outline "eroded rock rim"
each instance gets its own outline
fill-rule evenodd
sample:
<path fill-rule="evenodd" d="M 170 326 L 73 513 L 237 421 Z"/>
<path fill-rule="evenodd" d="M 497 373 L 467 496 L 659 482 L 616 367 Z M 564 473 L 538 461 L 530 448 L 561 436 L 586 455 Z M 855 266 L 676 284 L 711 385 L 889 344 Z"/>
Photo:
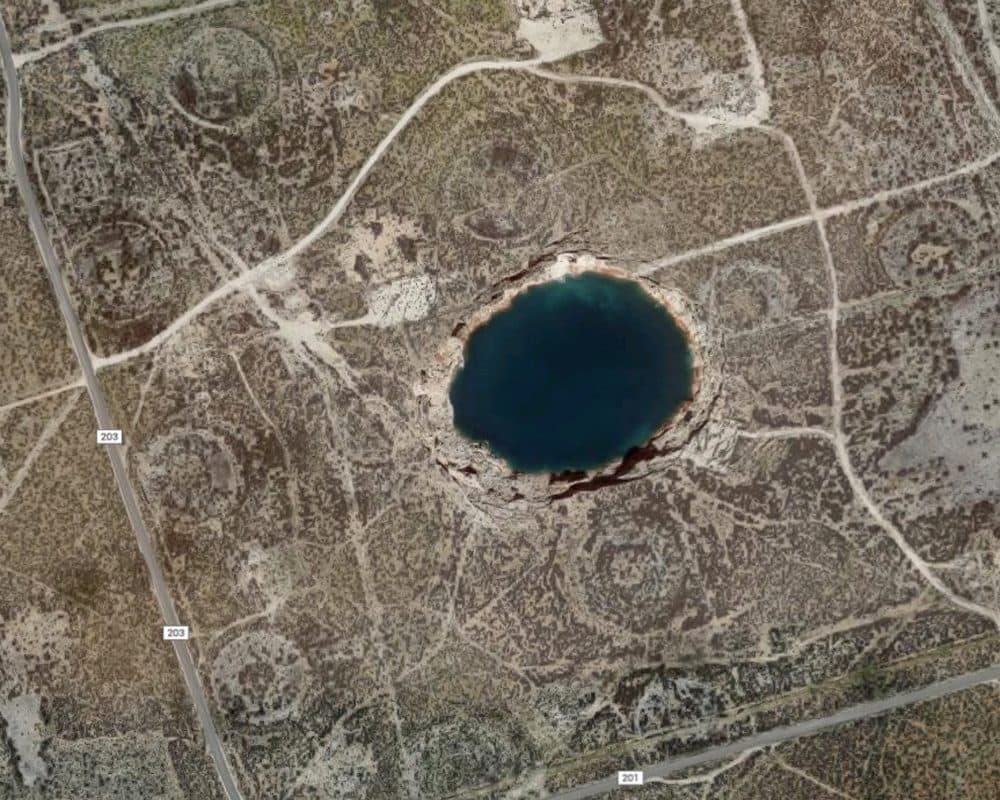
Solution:
<path fill-rule="evenodd" d="M 498 283 L 479 306 L 454 325 L 451 334 L 439 350 L 418 392 L 427 398 L 434 437 L 432 445 L 437 463 L 471 492 L 490 502 L 547 502 L 625 480 L 636 480 L 649 472 L 659 458 L 684 446 L 707 418 L 718 387 L 711 365 L 718 348 L 701 307 L 679 290 L 638 275 L 604 258 L 588 253 L 569 252 L 546 257 Z M 464 363 L 465 346 L 471 335 L 499 312 L 509 307 L 514 298 L 533 286 L 592 271 L 636 284 L 667 311 L 683 336 L 691 357 L 691 387 L 688 399 L 682 402 L 660 425 L 645 444 L 630 449 L 623 456 L 594 469 L 555 473 L 524 473 L 512 468 L 503 458 L 493 453 L 486 443 L 469 440 L 454 427 L 449 388 L 456 372 Z"/>

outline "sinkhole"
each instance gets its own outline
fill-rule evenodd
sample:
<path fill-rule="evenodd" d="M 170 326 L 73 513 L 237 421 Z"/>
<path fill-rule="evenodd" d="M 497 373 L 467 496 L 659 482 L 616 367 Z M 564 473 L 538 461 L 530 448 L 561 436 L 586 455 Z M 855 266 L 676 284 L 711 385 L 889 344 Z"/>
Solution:
<path fill-rule="evenodd" d="M 468 335 L 461 363 L 448 388 L 454 425 L 464 437 L 485 444 L 516 471 L 532 473 L 592 470 L 622 458 L 632 449 L 648 443 L 692 397 L 694 380 L 693 357 L 686 332 L 663 303 L 647 292 L 639 282 L 592 270 L 528 286 Z"/>

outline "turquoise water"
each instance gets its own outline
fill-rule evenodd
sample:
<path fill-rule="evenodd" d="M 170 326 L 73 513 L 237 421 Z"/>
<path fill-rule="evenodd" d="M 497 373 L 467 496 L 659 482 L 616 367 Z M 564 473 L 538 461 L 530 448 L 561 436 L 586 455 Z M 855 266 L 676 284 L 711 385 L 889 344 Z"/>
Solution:
<path fill-rule="evenodd" d="M 449 390 L 456 428 L 469 439 L 484 442 L 513 468 L 523 472 L 556 472 L 592 469 L 619 458 L 636 446 L 644 444 L 692 393 L 692 358 L 685 337 L 665 308 L 632 281 L 588 272 L 528 288 L 472 334 L 465 346 L 464 363 L 455 376 Z"/>

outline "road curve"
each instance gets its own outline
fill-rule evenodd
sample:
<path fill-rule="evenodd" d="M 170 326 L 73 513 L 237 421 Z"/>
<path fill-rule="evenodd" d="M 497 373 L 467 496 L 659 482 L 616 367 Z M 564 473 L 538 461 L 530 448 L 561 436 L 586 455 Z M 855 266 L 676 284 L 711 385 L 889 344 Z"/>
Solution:
<path fill-rule="evenodd" d="M 27 173 L 21 139 L 21 108 L 16 66 L 4 20 L 0 17 L 0 54 L 7 91 L 7 143 L 18 189 L 85 382 L 100 428 L 115 428 L 94 369 L 93 361 L 61 276 L 59 265 Z M 991 681 L 1000 680 L 1000 664 L 878 700 L 845 708 L 830 715 L 776 728 L 697 753 L 663 760 L 641 767 L 647 778 L 664 777 L 687 769 L 732 758 L 748 750 L 766 747 L 915 704 L 936 699 Z M 375 149 L 350 186 L 324 220 L 288 251 L 270 259 L 205 298 L 195 309 L 199 310 L 243 283 L 255 280 L 262 271 L 295 255 L 319 237 L 337 220 L 375 163 L 422 106 L 452 80 L 482 70 L 517 70 L 545 64 L 545 58 L 519 62 L 478 62 L 457 66 L 425 90 Z M 108 453 L 115 479 L 146 566 L 165 625 L 180 624 L 119 448 L 110 446 Z M 209 750 L 228 800 L 244 800 L 227 761 L 187 642 L 176 641 L 172 643 Z M 616 775 L 549 795 L 550 800 L 584 800 L 619 789 Z M 778 224 L 782 228 L 800 224 L 804 217 Z M 226 5 L 230 0 L 213 0 L 205 5 Z"/>
<path fill-rule="evenodd" d="M 235 276 L 210 292 L 144 343 L 125 351 L 98 359 L 97 366 L 102 369 L 151 351 L 157 348 L 193 319 L 220 300 L 234 293 L 241 287 L 249 285 L 261 278 L 267 271 L 284 264 L 303 252 L 329 231 L 340 219 L 356 194 L 391 146 L 417 115 L 429 102 L 454 81 L 480 72 L 497 71 L 522 71 L 549 62 L 544 57 L 523 60 L 489 59 L 462 63 L 450 69 L 421 91 L 370 153 L 349 184 L 322 220 L 286 250 L 269 257 Z"/>
<path fill-rule="evenodd" d="M 18 78 L 5 21 L 0 16 L 0 54 L 7 94 L 7 149 L 20 195 L 52 288 L 69 335 L 73 350 L 82 372 L 99 428 L 116 428 L 111 416 L 77 317 L 62 279 L 58 261 L 27 172 L 22 143 L 22 112 Z M 107 450 L 116 482 L 130 523 L 149 572 L 153 591 L 165 625 L 180 625 L 166 582 L 138 504 L 119 446 L 108 446 Z M 190 650 L 186 641 L 174 641 L 173 646 L 201 727 L 208 751 L 213 760 L 228 800 L 243 800 L 226 757 Z"/>
<path fill-rule="evenodd" d="M 917 689 L 842 709 L 830 715 L 776 728 L 696 753 L 663 760 L 640 767 L 623 765 L 623 769 L 642 769 L 645 779 L 656 777 L 660 778 L 691 768 L 733 758 L 746 751 L 770 746 L 823 731 L 833 727 L 875 716 L 903 707 L 940 698 L 991 681 L 1000 680 L 1000 664 L 980 670 L 952 677 Z M 548 800 L 584 800 L 620 789 L 615 775 L 607 778 L 551 794 Z M 623 799 L 628 797 L 628 789 L 621 787 Z"/>

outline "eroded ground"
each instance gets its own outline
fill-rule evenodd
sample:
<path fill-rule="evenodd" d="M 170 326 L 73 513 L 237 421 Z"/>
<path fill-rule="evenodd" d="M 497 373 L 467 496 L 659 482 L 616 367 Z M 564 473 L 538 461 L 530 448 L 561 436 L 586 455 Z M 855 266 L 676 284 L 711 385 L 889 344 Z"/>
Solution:
<path fill-rule="evenodd" d="M 49 231 L 117 425 L 125 431 L 127 463 L 241 791 L 247 799 L 538 797 L 626 768 L 998 662 L 1000 647 L 1000 230 L 999 9 L 988 2 L 670 2 L 588 3 L 581 0 L 47 4 L 4 0 L 24 107 L 25 148 Z M 147 577 L 104 454 L 94 446 L 93 414 L 12 181 L 4 183 L 0 387 L 0 565 L 0 658 L 3 797 L 220 797 L 176 661 L 163 641 Z M 619 479 L 565 494 L 521 491 L 480 452 L 457 464 L 441 445 L 451 435 L 430 400 L 442 348 L 478 310 L 564 253 L 593 254 L 680 293 L 714 343 L 703 419 Z M 961 743 L 963 732 L 996 725 L 983 688 L 944 702 L 941 732 L 930 708 L 826 736 L 867 751 L 898 731 Z M 865 796 L 812 739 L 746 761 L 718 797 L 752 797 L 779 772 L 793 798 L 805 771 L 850 796 Z M 994 735 L 962 785 L 990 786 Z M 920 794 L 886 777 L 885 797 Z"/>
<path fill-rule="evenodd" d="M 864 798 L 932 800 L 976 800 L 994 797 L 999 778 L 996 760 L 996 739 L 1000 732 L 1000 692 L 994 683 L 883 716 L 847 725 L 771 748 L 746 752 L 729 761 L 678 776 L 652 780 L 627 795 L 644 800 L 735 800 L 834 800 L 860 800 Z"/>

